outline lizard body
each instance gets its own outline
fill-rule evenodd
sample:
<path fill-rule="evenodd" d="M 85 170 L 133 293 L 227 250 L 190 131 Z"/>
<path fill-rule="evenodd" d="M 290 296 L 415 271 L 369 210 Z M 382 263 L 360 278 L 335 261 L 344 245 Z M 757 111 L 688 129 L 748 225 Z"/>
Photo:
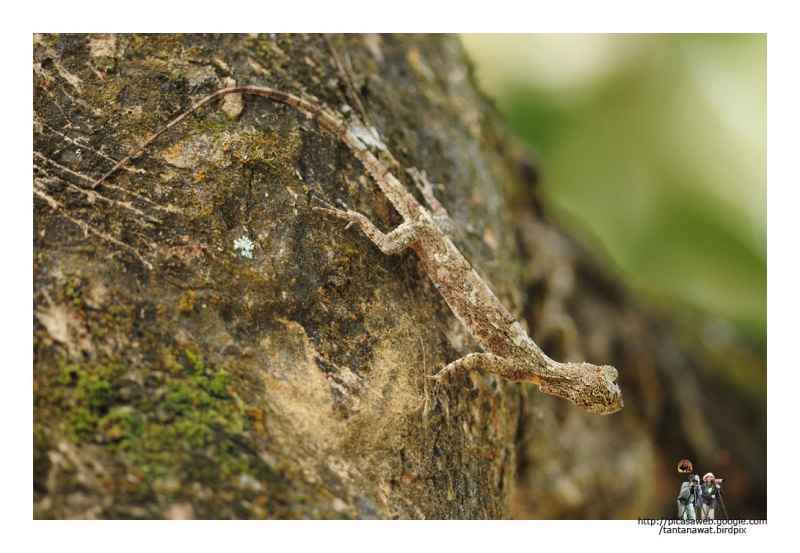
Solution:
<path fill-rule="evenodd" d="M 403 219 L 403 223 L 389 233 L 383 233 L 364 215 L 348 208 L 340 209 L 323 202 L 324 206 L 313 208 L 356 224 L 386 254 L 396 253 L 408 247 L 416 252 L 426 272 L 456 316 L 480 345 L 485 352 L 469 354 L 451 363 L 434 376 L 438 386 L 456 374 L 479 367 L 514 381 L 532 381 L 539 385 L 543 392 L 567 399 L 590 412 L 608 414 L 618 411 L 623 405 L 615 368 L 584 363 L 558 363 L 545 355 L 467 261 L 442 229 L 443 222 L 450 221 L 445 209 L 435 197 L 425 174 L 413 169 L 408 171 L 430 209 L 423 206 L 369 150 L 362 139 L 338 118 L 313 103 L 293 95 L 266 87 L 243 86 L 222 89 L 204 98 L 162 128 L 91 185 L 96 187 L 162 134 L 172 128 L 196 110 L 214 100 L 230 94 L 247 94 L 267 97 L 292 106 L 314 118 L 324 129 L 343 141 L 362 163 Z M 370 136 L 370 142 L 384 151 L 386 147 L 374 136 Z"/>

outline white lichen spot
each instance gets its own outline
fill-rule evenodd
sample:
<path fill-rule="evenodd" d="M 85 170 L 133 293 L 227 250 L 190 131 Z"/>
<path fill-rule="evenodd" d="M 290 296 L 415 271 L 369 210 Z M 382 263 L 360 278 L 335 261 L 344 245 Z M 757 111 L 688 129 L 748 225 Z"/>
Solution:
<path fill-rule="evenodd" d="M 244 489 L 248 489 L 257 492 L 261 491 L 263 488 L 262 483 L 252 476 L 247 474 L 241 474 L 238 480 L 238 484 L 239 488 Z"/>
<path fill-rule="evenodd" d="M 365 127 L 358 119 L 354 119 L 349 126 L 348 131 L 357 138 L 365 145 L 370 148 L 373 148 L 382 151 L 386 150 L 386 147 L 381 140 L 376 129 L 370 126 L 369 128 Z"/>
<path fill-rule="evenodd" d="M 251 259 L 253 258 L 254 243 L 247 237 L 244 234 L 242 237 L 234 241 L 234 249 L 240 252 L 242 256 Z"/>

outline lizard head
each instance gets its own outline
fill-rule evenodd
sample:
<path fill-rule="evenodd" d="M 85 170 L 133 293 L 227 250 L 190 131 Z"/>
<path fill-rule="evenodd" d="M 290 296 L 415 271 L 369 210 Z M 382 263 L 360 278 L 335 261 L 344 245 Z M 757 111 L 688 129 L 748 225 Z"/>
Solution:
<path fill-rule="evenodd" d="M 539 377 L 541 390 L 546 393 L 558 396 L 569 400 L 575 404 L 590 412 L 598 414 L 611 414 L 621 409 L 624 405 L 621 395 L 621 391 L 617 383 L 618 373 L 614 367 L 606 365 L 598 366 L 587 363 L 564 363 L 559 369 L 566 377 Z"/>

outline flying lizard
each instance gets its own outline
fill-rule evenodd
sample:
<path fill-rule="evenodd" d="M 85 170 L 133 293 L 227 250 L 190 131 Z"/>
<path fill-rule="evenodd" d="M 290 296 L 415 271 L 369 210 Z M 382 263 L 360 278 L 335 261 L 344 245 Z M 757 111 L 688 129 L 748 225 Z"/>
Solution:
<path fill-rule="evenodd" d="M 423 206 L 368 148 L 387 151 L 377 135 L 362 124 L 348 126 L 338 117 L 302 98 L 270 88 L 257 86 L 241 86 L 221 89 L 204 98 L 163 127 L 91 185 L 94 189 L 161 135 L 206 104 L 230 94 L 258 95 L 290 105 L 312 117 L 325 130 L 344 142 L 372 176 L 379 187 L 403 219 L 398 228 L 384 234 L 362 213 L 352 210 L 343 203 L 338 207 L 323 202 L 314 209 L 357 225 L 384 254 L 393 254 L 410 247 L 418 256 L 427 274 L 453 312 L 482 348 L 483 352 L 471 353 L 449 364 L 432 377 L 438 388 L 455 375 L 478 367 L 513 381 L 530 381 L 537 384 L 542 392 L 566 399 L 592 413 L 612 414 L 624 406 L 617 381 L 618 371 L 612 366 L 598 366 L 587 363 L 559 363 L 545 355 L 467 261 L 444 231 L 453 225 L 444 207 L 436 198 L 425 173 L 412 168 L 408 172 L 428 206 Z"/>

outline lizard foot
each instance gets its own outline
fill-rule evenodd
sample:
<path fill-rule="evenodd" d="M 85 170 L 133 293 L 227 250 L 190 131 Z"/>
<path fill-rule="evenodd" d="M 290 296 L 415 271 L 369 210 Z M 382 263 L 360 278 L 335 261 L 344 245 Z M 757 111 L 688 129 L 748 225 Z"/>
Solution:
<path fill-rule="evenodd" d="M 448 403 L 445 399 L 446 395 L 445 389 L 446 385 L 450 380 L 450 375 L 443 370 L 434 375 L 427 375 L 426 378 L 434 380 L 433 395 L 434 404 L 436 405 L 440 404 L 443 408 L 447 419 L 449 420 L 449 407 Z"/>
<path fill-rule="evenodd" d="M 413 167 L 406 170 L 413 180 L 415 185 L 422 195 L 432 212 L 432 216 L 435 222 L 445 234 L 451 237 L 457 233 L 457 227 L 454 221 L 450 217 L 445 207 L 436 198 L 434 192 L 434 186 L 429 181 L 425 171 L 420 171 Z"/>
<path fill-rule="evenodd" d="M 347 229 L 354 223 L 361 224 L 366 218 L 364 215 L 349 208 L 349 207 L 343 200 L 337 200 L 337 203 L 344 209 L 340 209 L 325 201 L 315 196 L 314 199 L 322 205 L 312 207 L 316 211 L 320 211 L 348 221 Z"/>

